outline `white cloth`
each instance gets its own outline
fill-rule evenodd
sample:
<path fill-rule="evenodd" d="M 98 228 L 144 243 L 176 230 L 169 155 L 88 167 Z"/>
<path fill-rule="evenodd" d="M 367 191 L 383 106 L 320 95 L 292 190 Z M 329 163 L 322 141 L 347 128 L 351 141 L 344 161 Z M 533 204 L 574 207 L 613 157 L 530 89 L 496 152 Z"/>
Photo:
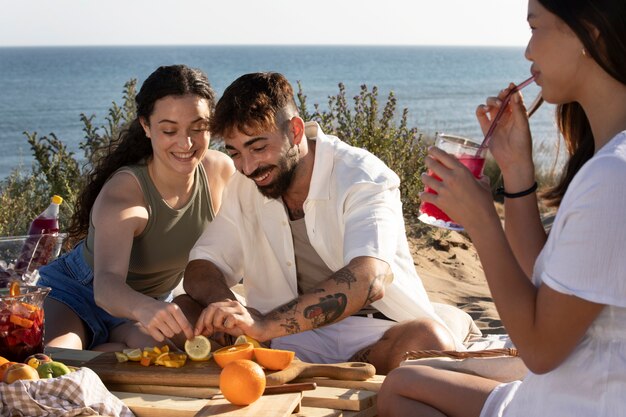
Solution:
<path fill-rule="evenodd" d="M 536 262 L 533 278 L 535 284 L 544 283 L 554 290 L 606 305 L 569 357 L 553 371 L 543 375 L 528 374 L 509 403 L 490 414 L 484 410 L 480 417 L 503 416 L 539 416 L 615 417 L 626 416 L 626 259 L 624 252 L 626 237 L 626 223 L 623 216 L 626 199 L 626 132 L 622 132 L 598 151 L 596 155 L 583 166 L 571 183 L 562 201 L 547 241 Z M 506 385 L 500 389 L 513 391 L 517 387 Z M 495 403 L 490 396 L 490 407 Z"/>
<path fill-rule="evenodd" d="M 393 282 L 387 285 L 384 298 L 373 303 L 374 307 L 395 321 L 429 317 L 443 323 L 435 313 L 421 281 L 416 272 L 406 238 L 397 175 L 375 156 L 365 150 L 349 146 L 335 137 L 324 134 L 316 123 L 306 123 L 306 137 L 316 141 L 314 165 L 309 193 L 304 205 L 306 227 L 310 242 L 321 258 L 332 271 L 337 271 L 359 256 L 375 257 L 389 264 L 394 275 Z M 211 261 L 223 272 L 230 286 L 235 286 L 243 277 L 244 293 L 248 305 L 265 313 L 298 297 L 296 268 L 293 244 L 287 213 L 281 201 L 265 197 L 258 191 L 254 182 L 237 172 L 231 179 L 224 192 L 222 206 L 214 221 L 209 224 L 190 253 L 190 260 L 203 259 Z M 460 350 L 464 346 L 458 341 Z"/>
<path fill-rule="evenodd" d="M 90 368 L 82 368 L 66 375 L 50 379 L 32 380 L 19 380 L 9 384 L 0 383 L 0 416 L 4 417 L 15 416 L 40 417 L 49 416 L 64 417 L 93 415 L 98 416 L 133 417 L 135 415 L 131 411 L 123 402 L 108 391 L 98 376 Z"/>

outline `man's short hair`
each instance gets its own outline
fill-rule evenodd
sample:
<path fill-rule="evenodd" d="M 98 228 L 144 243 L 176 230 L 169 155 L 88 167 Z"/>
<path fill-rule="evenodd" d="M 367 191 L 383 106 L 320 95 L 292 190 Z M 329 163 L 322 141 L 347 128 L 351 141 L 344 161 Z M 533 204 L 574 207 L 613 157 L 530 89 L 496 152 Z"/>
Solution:
<path fill-rule="evenodd" d="M 211 135 L 223 138 L 232 134 L 235 129 L 249 136 L 265 131 L 271 131 L 278 127 L 281 122 L 298 114 L 297 107 L 295 103 L 292 86 L 283 75 L 275 72 L 261 72 L 247 74 L 240 77 L 227 87 L 216 106 L 214 115 L 210 123 Z"/>

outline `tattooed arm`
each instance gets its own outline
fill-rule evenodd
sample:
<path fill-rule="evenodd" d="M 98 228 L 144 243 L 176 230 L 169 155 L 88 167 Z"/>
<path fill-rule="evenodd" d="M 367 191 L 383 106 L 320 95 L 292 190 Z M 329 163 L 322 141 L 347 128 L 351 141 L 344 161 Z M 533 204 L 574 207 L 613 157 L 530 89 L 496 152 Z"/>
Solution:
<path fill-rule="evenodd" d="M 210 313 L 206 317 L 218 317 L 218 322 L 205 323 L 206 327 L 236 335 L 245 334 L 263 342 L 273 338 L 305 331 L 324 326 L 336 322 L 357 312 L 362 308 L 383 297 L 385 284 L 389 283 L 392 278 L 391 269 L 387 263 L 372 257 L 359 257 L 352 260 L 348 265 L 336 272 L 314 289 L 264 315 L 249 310 L 235 302 L 214 303 L 208 307 L 216 312 Z"/>

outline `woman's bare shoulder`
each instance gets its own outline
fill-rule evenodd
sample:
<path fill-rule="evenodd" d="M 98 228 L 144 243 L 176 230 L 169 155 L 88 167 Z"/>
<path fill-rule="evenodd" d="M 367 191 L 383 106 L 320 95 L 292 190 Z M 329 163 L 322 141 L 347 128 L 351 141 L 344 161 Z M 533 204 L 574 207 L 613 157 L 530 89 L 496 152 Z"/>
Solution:
<path fill-rule="evenodd" d="M 202 162 L 206 172 L 209 177 L 216 175 L 226 180 L 231 177 L 235 170 L 235 168 L 231 158 L 222 152 L 214 150 L 208 150 Z"/>

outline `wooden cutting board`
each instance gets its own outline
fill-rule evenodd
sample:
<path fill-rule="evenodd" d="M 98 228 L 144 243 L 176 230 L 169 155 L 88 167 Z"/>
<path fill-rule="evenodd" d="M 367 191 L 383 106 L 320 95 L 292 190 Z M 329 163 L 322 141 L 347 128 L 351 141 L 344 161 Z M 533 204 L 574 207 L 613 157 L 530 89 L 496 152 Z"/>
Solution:
<path fill-rule="evenodd" d="M 105 384 L 137 384 L 191 387 L 219 387 L 219 376 L 222 369 L 212 360 L 201 362 L 187 361 L 186 365 L 181 368 L 169 368 L 153 365 L 147 367 L 141 365 L 137 362 L 118 362 L 113 352 L 108 352 L 100 355 L 82 364 L 95 372 Z M 337 379 L 364 381 L 375 374 L 375 368 L 369 364 L 357 362 L 352 362 L 337 364 L 312 364 L 295 360 L 285 370 L 267 374 L 267 385 L 281 385 L 299 377 L 327 377 Z"/>

